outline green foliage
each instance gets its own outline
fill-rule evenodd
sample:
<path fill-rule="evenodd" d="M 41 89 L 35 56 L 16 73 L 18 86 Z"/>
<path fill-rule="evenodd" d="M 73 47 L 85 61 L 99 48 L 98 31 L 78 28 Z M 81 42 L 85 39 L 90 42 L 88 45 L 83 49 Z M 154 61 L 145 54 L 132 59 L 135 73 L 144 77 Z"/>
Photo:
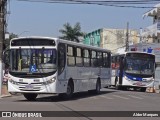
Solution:
<path fill-rule="evenodd" d="M 10 33 L 9 38 L 10 39 L 5 39 L 3 48 L 5 49 L 9 47 L 10 41 L 11 39 L 16 38 L 19 36 L 13 33 Z"/>
<path fill-rule="evenodd" d="M 11 33 L 9 37 L 10 40 L 14 38 L 17 38 L 19 36 L 13 33 Z"/>
<path fill-rule="evenodd" d="M 85 35 L 82 31 L 81 33 L 81 27 L 79 22 L 75 24 L 73 28 L 69 23 L 67 23 L 62 26 L 65 28 L 58 31 L 61 32 L 63 35 L 59 37 L 59 38 L 71 41 L 80 42 L 79 37 L 83 37 Z"/>

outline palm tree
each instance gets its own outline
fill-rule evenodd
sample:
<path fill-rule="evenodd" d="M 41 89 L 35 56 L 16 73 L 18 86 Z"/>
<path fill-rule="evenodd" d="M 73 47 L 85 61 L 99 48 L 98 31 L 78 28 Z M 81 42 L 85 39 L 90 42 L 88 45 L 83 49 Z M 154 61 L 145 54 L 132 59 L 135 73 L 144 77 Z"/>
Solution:
<path fill-rule="evenodd" d="M 83 31 L 82 33 L 81 31 L 81 27 L 79 22 L 75 24 L 73 28 L 69 23 L 67 23 L 62 26 L 65 28 L 58 31 L 60 32 L 64 35 L 58 38 L 65 39 L 71 41 L 80 42 L 79 37 L 83 37 L 84 35 Z"/>

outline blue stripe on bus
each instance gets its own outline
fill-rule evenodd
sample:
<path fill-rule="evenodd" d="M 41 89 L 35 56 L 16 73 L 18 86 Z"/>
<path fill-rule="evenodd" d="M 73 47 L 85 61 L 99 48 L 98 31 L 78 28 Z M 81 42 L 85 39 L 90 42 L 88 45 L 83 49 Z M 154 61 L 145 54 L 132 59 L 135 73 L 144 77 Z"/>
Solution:
<path fill-rule="evenodd" d="M 132 80 L 137 81 L 142 81 L 142 78 L 140 77 L 136 77 L 128 75 L 123 71 L 123 78 L 125 76 Z M 117 70 L 117 74 L 119 78 L 120 76 L 120 70 Z"/>
<path fill-rule="evenodd" d="M 132 80 L 137 81 L 142 81 L 142 78 L 138 77 L 134 77 L 126 74 L 124 74 L 125 76 Z"/>

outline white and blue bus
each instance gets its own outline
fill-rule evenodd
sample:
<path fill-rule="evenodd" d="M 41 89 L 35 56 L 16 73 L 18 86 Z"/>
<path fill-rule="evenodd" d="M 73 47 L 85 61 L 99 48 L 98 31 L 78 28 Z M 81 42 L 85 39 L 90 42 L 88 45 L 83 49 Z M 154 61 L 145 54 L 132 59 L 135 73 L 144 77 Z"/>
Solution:
<path fill-rule="evenodd" d="M 113 87 L 114 85 L 116 89 L 123 89 L 132 88 L 139 89 L 143 92 L 145 92 L 147 87 L 153 87 L 154 83 L 155 69 L 155 55 L 148 53 L 139 52 L 135 51 L 134 52 L 130 51 L 132 52 L 127 52 L 123 54 L 118 54 L 112 55 L 112 73 L 111 84 Z"/>
<path fill-rule="evenodd" d="M 56 38 L 42 37 L 24 37 L 22 38 L 18 38 L 12 39 L 10 43 L 9 58 L 9 66 L 10 64 L 9 70 L 8 91 L 16 93 L 22 93 L 27 100 L 35 100 L 38 94 L 52 94 L 54 93 L 62 95 L 66 98 L 70 98 L 75 92 L 88 91 L 93 91 L 99 93 L 101 88 L 105 87 L 110 84 L 111 80 L 111 52 L 108 50 L 96 47 L 86 45 Z"/>

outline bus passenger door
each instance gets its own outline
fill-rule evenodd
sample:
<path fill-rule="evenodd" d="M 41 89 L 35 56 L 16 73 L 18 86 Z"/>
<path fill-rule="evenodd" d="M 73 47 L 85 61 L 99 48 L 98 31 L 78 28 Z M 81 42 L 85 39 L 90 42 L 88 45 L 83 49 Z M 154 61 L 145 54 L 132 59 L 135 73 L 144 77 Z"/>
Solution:
<path fill-rule="evenodd" d="M 119 74 L 119 84 L 122 85 L 123 75 L 123 69 L 124 68 L 123 64 L 124 66 L 123 62 L 123 58 L 121 56 L 120 61 Z"/>
<path fill-rule="evenodd" d="M 65 48 L 65 44 L 60 43 L 58 47 L 58 75 L 59 75 L 63 74 L 63 78 L 64 76 L 64 71 L 66 60 L 66 56 L 65 58 L 66 55 L 65 50 L 66 52 Z"/>

